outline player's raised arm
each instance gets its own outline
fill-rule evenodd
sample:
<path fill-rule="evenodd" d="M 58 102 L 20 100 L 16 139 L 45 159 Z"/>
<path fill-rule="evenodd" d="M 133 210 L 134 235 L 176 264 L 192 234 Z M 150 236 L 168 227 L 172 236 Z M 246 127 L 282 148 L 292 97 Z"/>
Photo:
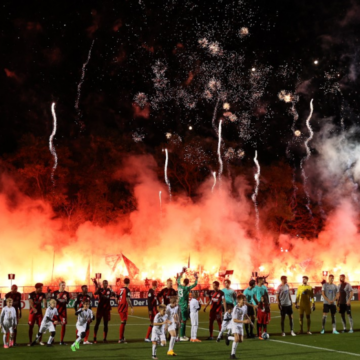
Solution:
<path fill-rule="evenodd" d="M 193 283 L 190 287 L 189 285 L 189 290 L 190 290 L 196 287 L 198 283 L 198 277 L 196 274 L 195 279 L 194 285 Z"/>
<path fill-rule="evenodd" d="M 97 287 L 95 293 L 94 291 L 94 295 L 100 295 L 100 287 Z"/>
<path fill-rule="evenodd" d="M 176 279 L 178 286 L 181 286 L 181 278 L 183 273 L 179 273 L 181 274 L 177 274 L 177 281 Z"/>

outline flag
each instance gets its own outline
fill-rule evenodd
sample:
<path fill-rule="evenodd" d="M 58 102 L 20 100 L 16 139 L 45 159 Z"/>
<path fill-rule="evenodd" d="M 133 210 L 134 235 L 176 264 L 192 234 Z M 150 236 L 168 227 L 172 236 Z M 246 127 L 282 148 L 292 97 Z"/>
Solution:
<path fill-rule="evenodd" d="M 117 266 L 122 256 L 122 254 L 115 254 L 113 255 L 106 255 L 105 257 L 105 261 L 107 265 L 111 268 L 112 272 L 115 272 Z"/>
<path fill-rule="evenodd" d="M 133 262 L 128 259 L 128 258 L 123 255 L 122 256 L 123 260 L 128 271 L 129 276 L 132 278 L 139 274 L 139 270 Z"/>

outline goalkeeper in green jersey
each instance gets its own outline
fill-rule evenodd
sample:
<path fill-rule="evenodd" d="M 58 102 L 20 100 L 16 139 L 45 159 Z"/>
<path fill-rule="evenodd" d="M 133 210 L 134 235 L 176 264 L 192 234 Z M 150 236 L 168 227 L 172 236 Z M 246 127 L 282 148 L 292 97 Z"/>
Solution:
<path fill-rule="evenodd" d="M 197 286 L 198 281 L 198 277 L 197 273 L 195 273 L 195 277 L 196 279 L 194 284 L 190 286 L 189 285 L 189 279 L 187 279 L 187 278 L 183 280 L 183 285 L 181 285 L 181 278 L 185 271 L 181 272 L 183 273 L 178 274 L 177 278 L 178 290 L 178 294 L 179 304 L 181 315 L 180 340 L 181 341 L 187 341 L 190 339 L 189 338 L 185 336 L 186 324 L 186 322 L 189 316 L 189 310 L 188 312 L 189 302 L 189 294 L 191 290 L 192 289 Z"/>

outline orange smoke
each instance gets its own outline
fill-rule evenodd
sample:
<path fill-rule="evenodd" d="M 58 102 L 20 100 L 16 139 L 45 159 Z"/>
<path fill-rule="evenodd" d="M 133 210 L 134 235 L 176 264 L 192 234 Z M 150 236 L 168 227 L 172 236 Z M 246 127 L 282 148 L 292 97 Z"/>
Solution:
<path fill-rule="evenodd" d="M 102 278 L 115 283 L 115 278 L 127 275 L 127 268 L 121 259 L 116 263 L 116 254 L 124 254 L 141 270 L 136 279 L 154 278 L 165 280 L 172 277 L 186 265 L 190 254 L 192 271 L 200 271 L 201 278 L 215 279 L 220 269 L 235 270 L 232 283 L 247 283 L 253 271 L 269 276 L 270 283 L 274 283 L 285 273 L 291 282 L 298 282 L 304 274 L 309 276 L 311 282 L 322 280 L 322 270 L 327 270 L 337 276 L 344 272 L 351 282 L 360 279 L 356 250 L 360 239 L 354 222 L 357 214 L 349 202 L 344 201 L 329 218 L 325 230 L 315 240 L 293 239 L 281 235 L 276 243 L 272 234 L 260 226 L 261 238 L 255 239 L 251 238 L 249 229 L 253 228 L 255 222 L 253 204 L 244 194 L 249 192 L 248 185 L 240 176 L 231 186 L 224 177 L 211 194 L 212 177 L 202 185 L 201 199 L 195 202 L 183 195 L 173 196 L 171 203 L 167 195 L 167 188 L 154 171 L 157 165 L 151 156 L 128 157 L 124 167 L 112 175 L 115 179 L 128 181 L 135 185 L 134 192 L 138 206 L 126 219 L 119 219 L 117 223 L 101 227 L 89 222 L 82 223 L 74 236 L 69 234 L 64 220 L 56 216 L 49 204 L 39 200 L 34 200 L 19 192 L 14 182 L 8 176 L 2 175 L 0 187 L 0 234 L 2 249 L 0 277 L 7 280 L 7 273 L 15 273 L 17 286 L 30 285 L 40 281 L 50 281 L 52 277 L 65 280 L 69 284 L 82 284 L 88 280 L 89 274 L 102 273 Z M 162 190 L 162 205 L 161 210 L 158 193 Z"/>

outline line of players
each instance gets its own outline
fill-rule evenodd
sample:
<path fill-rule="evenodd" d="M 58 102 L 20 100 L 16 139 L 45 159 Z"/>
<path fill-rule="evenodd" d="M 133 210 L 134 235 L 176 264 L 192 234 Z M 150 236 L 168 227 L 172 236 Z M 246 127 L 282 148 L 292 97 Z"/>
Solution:
<path fill-rule="evenodd" d="M 341 317 L 343 329 L 342 333 L 347 332 L 346 325 L 346 313 L 348 317 L 350 327 L 348 332 L 353 334 L 353 320 L 351 310 L 351 300 L 354 293 L 351 285 L 346 282 L 346 278 L 344 274 L 339 275 L 340 285 L 334 285 L 334 275 L 330 274 L 328 278 L 328 282 L 323 282 L 322 290 L 323 306 L 322 329 L 320 333 L 324 334 L 327 317 L 330 311 L 332 323 L 332 333 L 336 335 L 340 333 L 336 330 L 336 318 L 337 306 Z M 304 315 L 306 316 L 307 324 L 307 334 L 311 336 L 310 326 L 311 328 L 311 312 L 315 310 L 315 301 L 312 287 L 308 283 L 308 277 L 303 275 L 303 283 L 298 289 L 294 308 L 299 309 L 299 315 L 300 329 L 299 334 L 304 334 L 303 325 Z M 289 317 L 290 328 L 292 336 L 296 336 L 294 330 L 292 301 L 289 287 L 286 276 L 282 276 L 280 284 L 277 290 L 277 301 L 281 316 L 281 326 L 282 336 L 286 336 L 284 328 L 285 316 Z"/>
<path fill-rule="evenodd" d="M 197 337 L 199 303 L 198 299 L 199 293 L 194 291 L 189 307 L 189 293 L 197 284 L 197 277 L 194 284 L 189 287 L 189 280 L 185 279 L 181 282 L 182 273 L 177 276 L 178 292 L 172 287 L 172 281 L 168 279 L 167 286 L 158 295 L 154 294 L 158 284 L 154 281 L 148 293 L 148 306 L 150 322 L 145 341 L 153 343 L 153 358 L 156 358 L 156 345 L 158 341 L 164 345 L 166 331 L 171 335 L 168 355 L 175 355 L 173 348 L 180 329 L 180 341 L 188 341 L 185 332 L 187 318 L 191 318 L 191 342 L 200 342 Z M 257 336 L 262 340 L 262 331 L 266 332 L 266 327 L 270 320 L 270 312 L 268 292 L 264 284 L 265 278 L 259 277 L 255 287 L 255 280 L 251 280 L 248 287 L 244 292 L 244 296 L 236 296 L 236 292 L 230 288 L 231 280 L 225 280 L 225 288 L 220 290 L 218 281 L 213 282 L 213 290 L 209 296 L 209 302 L 205 305 L 204 312 L 211 305 L 209 317 L 209 340 L 213 339 L 213 324 L 216 319 L 220 330 L 217 342 L 221 339 L 223 332 L 237 326 L 235 320 L 241 320 L 245 327 L 248 338 L 256 337 L 253 333 L 255 314 L 257 315 Z M 124 279 L 124 285 L 116 296 L 110 288 L 107 281 L 103 281 L 103 287 L 98 287 L 95 293 L 100 298 L 95 318 L 90 308 L 90 299 L 86 284 L 82 288 L 82 293 L 78 295 L 75 304 L 75 313 L 78 317 L 77 328 L 77 340 L 72 346 L 73 351 L 79 348 L 80 341 L 89 345 L 89 323 L 96 319 L 94 331 L 94 343 L 97 343 L 97 334 L 102 318 L 104 323 L 104 342 L 106 342 L 111 309 L 110 298 L 116 299 L 121 323 L 119 331 L 119 343 L 125 343 L 124 335 L 129 306 L 133 314 L 132 304 L 130 300 L 129 279 Z M 51 335 L 47 345 L 51 346 L 54 338 L 56 325 L 61 325 L 60 345 L 65 345 L 64 340 L 67 318 L 66 306 L 71 298 L 70 294 L 65 290 L 65 283 L 61 282 L 57 291 L 51 293 L 50 305 L 43 318 L 41 308 L 42 302 L 46 309 L 48 296 L 42 292 L 43 285 L 39 283 L 35 285 L 36 290 L 29 295 L 30 310 L 29 315 L 29 345 L 33 345 L 39 341 L 42 345 L 41 336 L 45 331 L 49 331 Z M 345 282 L 345 275 L 340 275 L 340 283 L 337 287 L 333 282 L 335 278 L 330 274 L 329 282 L 324 284 L 322 294 L 324 299 L 322 335 L 324 333 L 327 314 L 331 312 L 333 328 L 333 333 L 337 335 L 335 319 L 336 307 L 335 302 L 338 303 L 343 324 L 343 332 L 347 331 L 345 313 L 349 314 L 350 332 L 354 332 L 350 304 L 353 293 L 351 285 Z M 4 348 L 16 345 L 16 325 L 21 315 L 21 309 L 20 305 L 21 295 L 14 284 L 11 292 L 6 295 L 6 306 L 3 310 L 0 323 L 4 334 Z M 314 296 L 312 288 L 307 284 L 308 278 L 304 275 L 302 284 L 298 289 L 295 306 L 300 309 L 300 333 L 303 333 L 303 319 L 305 313 L 307 321 L 307 333 L 310 334 L 310 318 L 311 310 L 315 310 Z M 287 279 L 284 275 L 277 290 L 278 305 L 281 312 L 281 321 L 282 335 L 285 336 L 284 327 L 285 316 L 289 315 L 291 333 L 294 337 L 292 301 Z M 231 356 L 235 356 L 236 344 L 242 341 L 243 335 L 241 332 L 241 336 L 228 337 L 227 341 L 234 339 L 233 347 Z M 36 322 L 39 327 L 39 331 L 34 342 L 32 341 L 33 329 Z M 164 306 L 160 306 L 157 314 L 157 302 L 163 300 Z M 6 333 L 10 333 L 10 344 L 6 337 Z M 239 310 L 239 300 L 241 305 L 242 310 Z M 12 323 L 6 319 L 14 319 Z M 225 312 L 222 318 L 223 307 Z"/>

